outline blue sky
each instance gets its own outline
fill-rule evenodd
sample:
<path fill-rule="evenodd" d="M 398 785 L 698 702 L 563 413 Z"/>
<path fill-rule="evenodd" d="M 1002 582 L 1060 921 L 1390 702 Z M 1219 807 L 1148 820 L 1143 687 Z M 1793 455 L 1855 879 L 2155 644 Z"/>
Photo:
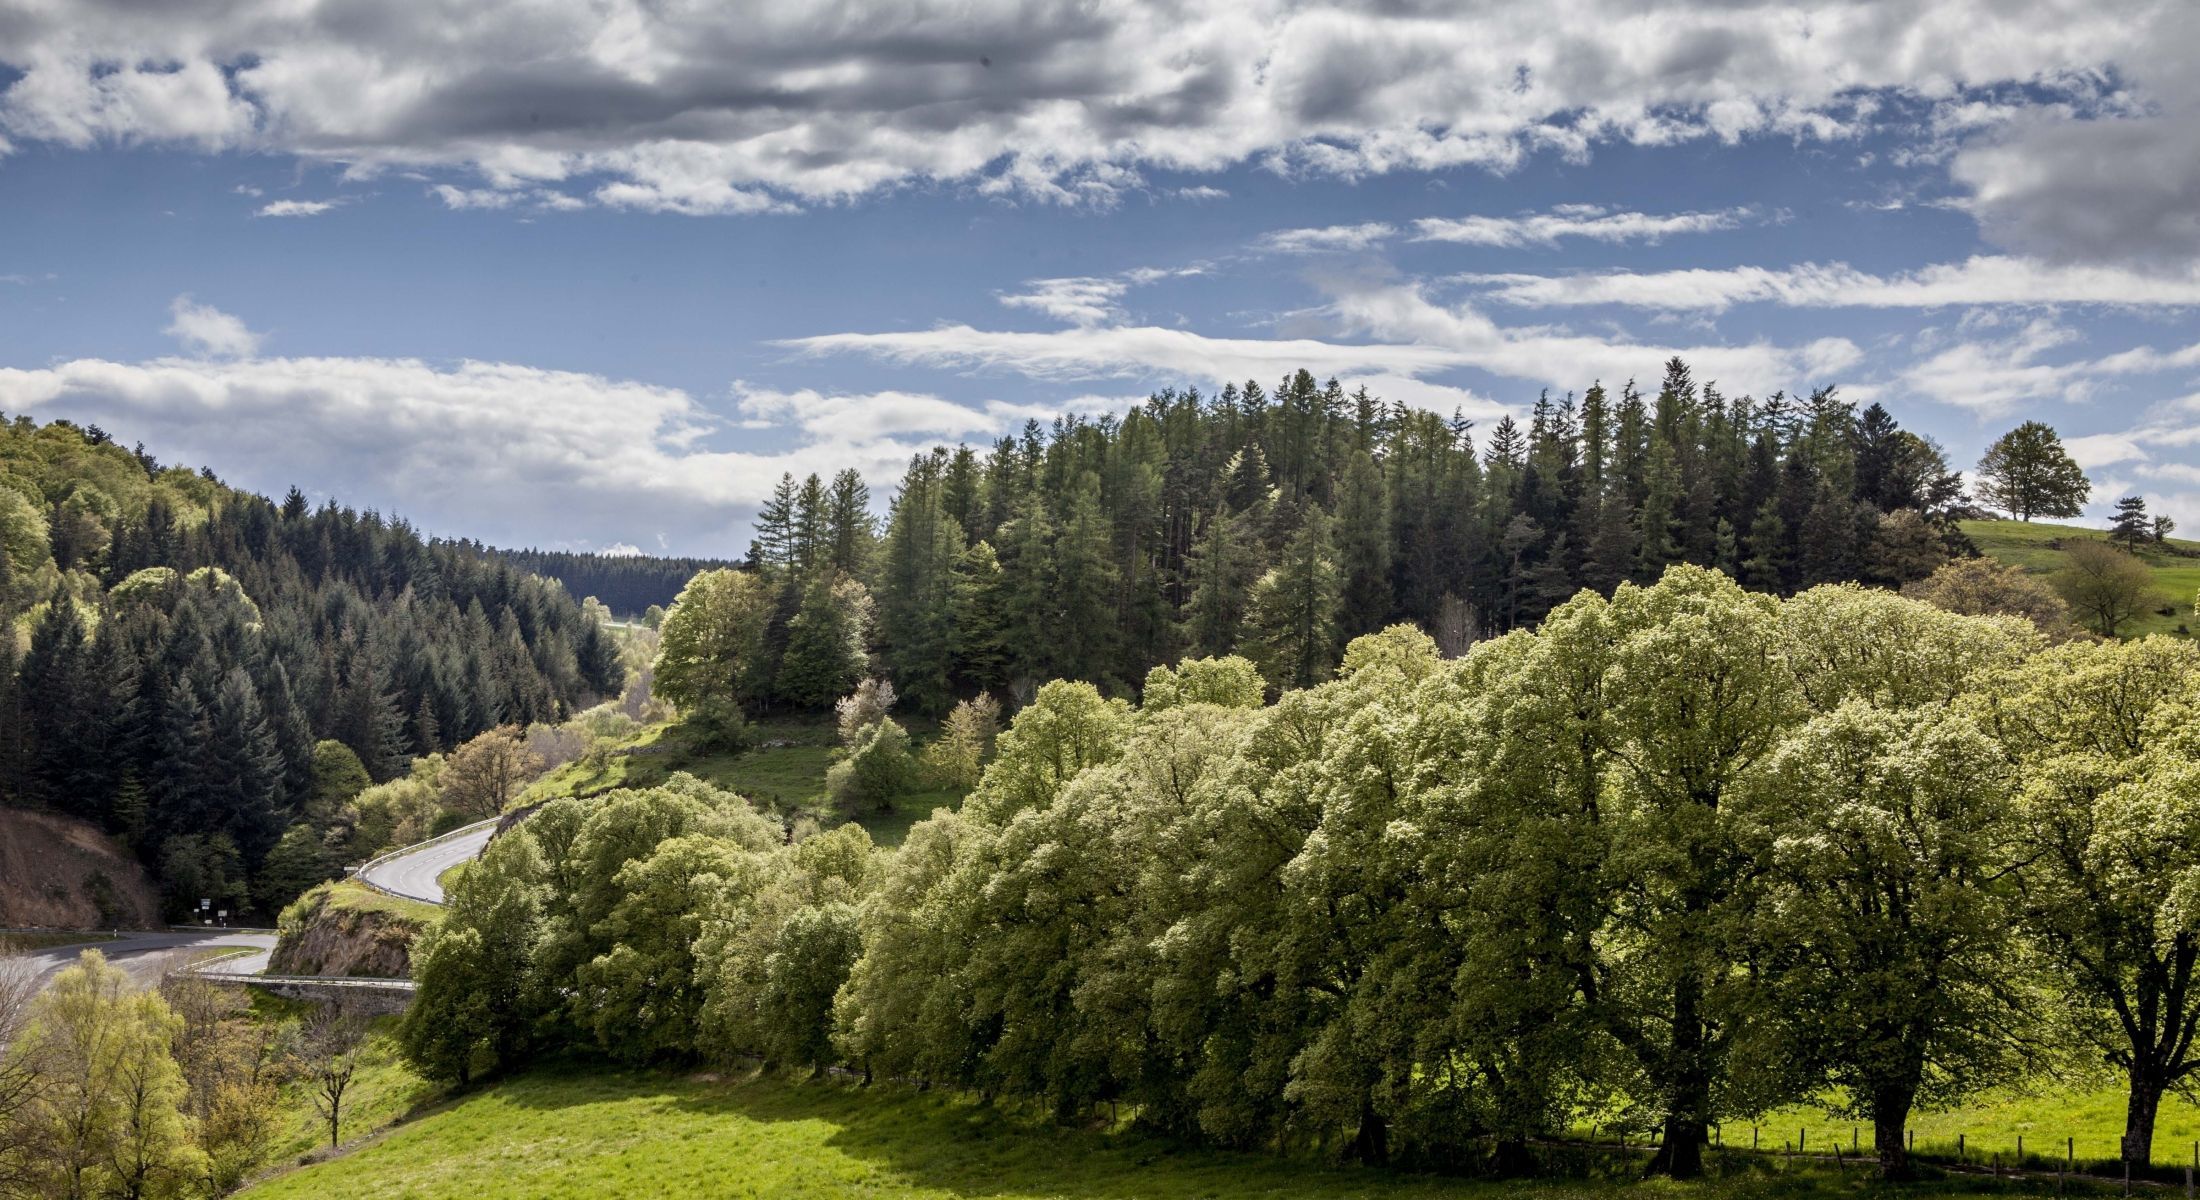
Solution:
<path fill-rule="evenodd" d="M 881 500 L 910 452 L 943 440 L 985 441 L 1035 415 L 1125 407 L 1152 388 L 1276 378 L 1297 366 L 1485 423 L 1553 391 L 1655 376 L 1674 351 L 1733 393 L 1835 384 L 1938 439 L 1959 466 L 2019 419 L 2058 426 L 2097 481 L 2096 513 L 2127 491 L 2200 529 L 2200 27 L 2188 4 L 1639 3 L 1569 0 L 1454 16 L 1456 6 L 1251 4 L 1085 7 L 1032 3 L 754 6 L 739 21 L 624 0 L 451 5 L 0 2 L 0 410 L 98 421 L 124 438 L 271 494 L 292 485 L 497 543 L 732 554 L 778 472 L 862 468 Z"/>

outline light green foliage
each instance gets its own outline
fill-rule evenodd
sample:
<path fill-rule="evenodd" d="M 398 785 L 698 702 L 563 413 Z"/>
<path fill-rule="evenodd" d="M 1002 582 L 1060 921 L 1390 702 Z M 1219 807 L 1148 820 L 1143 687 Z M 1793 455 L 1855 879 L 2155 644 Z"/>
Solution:
<path fill-rule="evenodd" d="M 2070 643 L 2039 654 L 1966 702 L 2018 763 L 2020 854 L 2032 864 L 2025 876 L 2024 919 L 2042 950 L 2059 967 L 2053 976 L 2079 1033 L 2128 1079 L 2132 1095 L 2127 1141 L 2133 1155 L 2147 1154 L 2162 1091 L 2197 1065 L 2185 1031 L 2199 1018 L 2200 911 L 2190 904 L 2191 879 L 2200 874 L 2200 791 L 2192 775 L 2194 678 L 2200 671 L 2200 648 L 2160 636 L 2124 643 Z"/>
<path fill-rule="evenodd" d="M 985 764 L 991 756 L 998 735 L 1000 707 L 990 694 L 980 692 L 978 696 L 958 703 L 943 723 L 940 734 L 921 754 L 921 763 L 926 777 L 937 786 L 971 788 L 979 782 Z"/>
<path fill-rule="evenodd" d="M 663 620 L 653 686 L 656 695 L 679 706 L 696 706 L 710 700 L 744 702 L 760 690 L 763 636 L 772 608 L 769 584 L 753 573 L 727 569 L 701 572 L 689 582 Z"/>
<path fill-rule="evenodd" d="M 1155 713 L 1178 705 L 1201 703 L 1237 708 L 1259 708 L 1263 703 L 1265 684 L 1258 667 L 1250 660 L 1237 655 L 1216 658 L 1188 659 L 1172 667 L 1159 665 L 1149 672 L 1142 690 L 1141 711 Z"/>
<path fill-rule="evenodd" d="M 2001 1083 L 2016 1081 L 2033 1059 L 2018 1032 L 2032 1022 L 2023 954 L 2013 952 L 2006 935 L 2018 912 L 2015 876 L 2007 869 L 2016 834 L 2008 765 L 1996 744 L 1972 721 L 1937 704 L 1902 712 L 1851 700 L 1805 725 L 1785 742 L 1756 782 L 1763 795 L 1754 807 L 1772 835 L 1771 884 L 1759 930 L 1759 954 L 1773 984 L 1776 1032 L 1757 1061 L 1793 1069 L 1804 1082 L 1831 1081 L 1851 1113 L 1874 1121 L 1884 1170 L 1904 1175 L 1903 1132 L 1913 1106 L 1942 1107 Z"/>
<path fill-rule="evenodd" d="M 841 759 L 827 770 L 827 796 L 841 811 L 852 813 L 864 809 L 890 808 L 898 797 L 916 788 L 920 767 L 911 752 L 908 733 L 898 722 L 883 718 L 862 728 Z"/>
<path fill-rule="evenodd" d="M 29 1160 L 34 1194 L 82 1200 L 105 1195 L 172 1196 L 199 1156 L 181 1109 L 187 1088 L 171 1050 L 182 1024 L 157 993 L 137 991 L 127 976 L 95 950 L 85 950 L 34 1003 L 19 1043 L 6 1049 L 10 1055 L 26 1056 L 41 1083 L 21 1110 L 5 1117 L 25 1129 L 43 1152 Z"/>
<path fill-rule="evenodd" d="M 2117 637 L 2146 610 L 2163 604 L 2168 599 L 2154 588 L 2154 574 L 2138 557 L 2103 540 L 2073 539 L 2064 546 L 2064 565 L 2049 581 L 2074 614 L 2092 632 L 2103 637 Z"/>
<path fill-rule="evenodd" d="M 731 895 L 753 891 L 763 875 L 754 853 L 736 842 L 706 834 L 665 839 L 644 857 L 629 860 L 611 879 L 620 896 L 594 932 L 607 943 L 602 952 L 579 968 L 571 1004 L 576 1020 L 591 1026 L 597 1044 L 620 1059 L 637 1062 L 697 1052 L 697 1019 L 703 1003 L 702 964 L 693 950 L 705 917 Z"/>
<path fill-rule="evenodd" d="M 1975 688 L 1990 674 L 2004 670 L 2040 648 L 2044 641 L 2032 624 L 2016 616 L 1965 616 L 1887 592 L 1846 584 L 1813 588 L 1786 601 L 1781 609 L 1791 664 L 1812 708 L 1826 712 L 1853 698 L 1896 709 L 1951 700 Z"/>
<path fill-rule="evenodd" d="M 1050 804 L 1056 793 L 1083 768 L 1114 758 L 1130 722 L 1130 707 L 1121 700 L 1104 699 L 1090 683 L 1056 680 L 1041 687 L 1030 704 L 1018 713 L 998 740 L 995 759 L 966 804 L 966 810 L 986 821 L 1003 824 L 1018 811 Z"/>
<path fill-rule="evenodd" d="M 832 1021 L 834 1000 L 862 948 L 856 909 L 846 901 L 834 901 L 798 910 L 781 926 L 764 961 L 764 983 L 756 1006 L 767 1055 L 775 1061 L 820 1069 L 833 1063 Z"/>
<path fill-rule="evenodd" d="M 340 741 L 325 739 L 315 743 L 311 765 L 311 791 L 308 801 L 308 812 L 317 821 L 326 823 L 373 784 L 371 778 L 355 752 Z"/>

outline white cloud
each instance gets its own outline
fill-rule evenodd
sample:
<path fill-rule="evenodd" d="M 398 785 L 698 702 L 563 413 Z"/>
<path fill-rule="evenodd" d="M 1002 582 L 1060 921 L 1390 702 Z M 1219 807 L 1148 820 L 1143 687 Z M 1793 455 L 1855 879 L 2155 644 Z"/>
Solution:
<path fill-rule="evenodd" d="M 2059 103 L 2102 108 L 2111 71 L 2135 112 L 2162 101 L 2145 138 L 2170 163 L 2194 157 L 2179 88 L 2193 40 L 2186 5 L 2110 0 L 2077 19 L 2051 0 L 1870 0 L 1802 8 L 1788 0 L 1551 0 L 1533 5 L 1449 7 L 1353 0 L 1318 7 L 1285 0 L 1188 0 L 1184 4 L 1040 6 L 1027 0 L 927 1 L 884 7 L 779 0 L 734 6 L 654 4 L 648 0 L 484 0 L 455 22 L 437 5 L 296 5 L 288 1 L 88 6 L 36 1 L 9 8 L 0 61 L 14 76 L 0 96 L 0 143 L 159 144 L 297 155 L 367 173 L 390 168 L 454 169 L 502 191 L 572 181 L 596 203 L 683 214 L 746 213 L 849 198 L 928 180 L 1071 203 L 1104 203 L 1145 185 L 1146 171 L 1206 172 L 1246 163 L 1339 177 L 1474 165 L 1506 170 L 1533 152 L 1583 158 L 1599 146 L 1773 137 L 1844 140 L 1883 126 L 1883 94 L 1916 98 L 1941 117 L 1890 126 L 1935 144 L 1966 135 L 2003 139 L 1956 164 L 1992 224 L 2029 238 L 2042 222 L 2007 215 L 2047 184 L 2028 164 L 2069 162 L 2069 151 L 2003 109 Z M 2133 185 L 2152 199 L 2120 205 L 2123 215 L 2169 214 L 2182 175 L 2165 164 Z"/>
<path fill-rule="evenodd" d="M 1544 213 L 1504 217 L 1423 218 L 1415 222 L 1416 240 L 1498 247 L 1555 246 L 1563 239 L 1576 238 L 1607 242 L 1638 241 L 1656 242 L 1667 236 L 1734 229 L 1753 216 L 1753 210 L 1745 208 L 1657 215 L 1634 212 L 1616 212 L 1592 205 L 1563 205 Z"/>
<path fill-rule="evenodd" d="M 1179 268 L 1138 267 L 1112 276 L 1083 276 L 1027 280 L 1022 291 L 995 294 L 1003 306 L 1034 310 L 1070 325 L 1087 326 L 1118 322 L 1125 317 L 1119 302 L 1133 286 L 1144 286 L 1166 279 L 1202 275 L 1207 269 L 1203 264 Z"/>
<path fill-rule="evenodd" d="M 262 336 L 248 328 L 241 319 L 208 305 L 197 304 L 186 294 L 177 296 L 170 305 L 171 321 L 164 331 L 192 352 L 205 356 L 247 358 L 255 353 Z"/>
<path fill-rule="evenodd" d="M 1919 360 L 1903 372 L 1901 381 L 1910 391 L 1936 401 L 1987 415 L 2007 413 L 2024 405 L 2045 401 L 2084 402 L 2113 380 L 2200 366 L 2200 343 L 2169 351 L 2140 347 L 2099 357 L 2061 362 L 2042 361 L 2051 352 L 2079 341 L 2079 334 L 2047 318 L 2038 318 L 2006 338 L 1961 341 Z M 2095 454 L 2114 452 L 2114 444 L 2102 441 L 2087 448 Z M 2123 460 L 2104 457 L 2103 463 Z"/>
<path fill-rule="evenodd" d="M 640 557 L 644 553 L 640 547 L 630 542 L 615 542 L 595 550 L 595 553 L 605 557 Z"/>
<path fill-rule="evenodd" d="M 1734 390 L 1767 391 L 1825 382 L 1860 363 L 1863 352 L 1846 338 L 1824 337 L 1791 348 L 1760 342 L 1741 345 L 1661 346 L 1542 327 L 1501 327 L 1469 306 L 1447 307 L 1429 298 L 1419 283 L 1333 281 L 1330 302 L 1310 315 L 1327 316 L 1345 337 L 1371 339 L 1363 342 L 1305 337 L 1262 339 L 1219 337 L 1168 327 L 1088 324 L 1049 332 L 982 330 L 962 323 L 915 332 L 833 333 L 779 342 L 805 355 L 857 354 L 892 362 L 943 369 L 996 370 L 1052 381 L 1116 378 L 1172 382 L 1269 379 L 1302 367 L 1319 376 L 1425 381 L 1429 376 L 1470 368 L 1534 384 L 1574 389 L 1596 379 L 1614 380 L 1653 373 L 1675 354 L 1695 364 L 1699 378 L 1716 379 Z M 1422 390 L 1447 385 L 1421 382 Z"/>
<path fill-rule="evenodd" d="M 410 359 L 324 358 L 214 360 L 170 358 L 136 363 L 83 359 L 32 369 L 0 369 L 0 410 L 97 421 L 161 447 L 164 459 L 212 465 L 226 477 L 275 495 L 296 481 L 349 503 L 403 512 L 427 529 L 519 545 L 540 543 L 543 512 L 558 512 L 561 535 L 573 544 L 620 545 L 637 528 L 666 525 L 682 549 L 733 554 L 741 548 L 736 523 L 750 516 L 783 471 L 825 473 L 854 467 L 877 489 L 892 485 L 912 455 L 943 439 L 1002 433 L 1052 409 L 1003 404 L 967 406 L 912 392 L 842 395 L 736 386 L 738 420 L 729 423 L 682 389 L 505 363 L 467 361 L 445 368 Z M 739 429 L 738 449 L 713 449 L 712 439 Z"/>
<path fill-rule="evenodd" d="M 1009 307 L 1030 309 L 1070 324 L 1092 325 L 1111 320 L 1118 315 L 1117 302 L 1129 288 L 1128 280 L 1091 277 L 1071 277 L 1033 280 L 1026 282 L 1026 292 L 999 294 L 1000 302 Z"/>
<path fill-rule="evenodd" d="M 2200 264 L 2179 274 L 2150 273 L 2116 266 L 2061 265 L 2010 256 L 1975 256 L 1958 263 L 1938 264 L 1894 276 L 1872 275 L 1839 262 L 1780 268 L 1745 267 L 1640 273 L 1615 272 L 1562 275 L 1503 274 L 1461 276 L 1462 281 L 1476 286 L 1485 300 L 1523 307 L 1617 305 L 1673 311 L 1719 312 L 1738 304 L 1761 303 L 1813 308 L 1917 308 L 2019 304 L 2072 304 L 2144 307 L 2186 307 L 2200 305 Z"/>
<path fill-rule="evenodd" d="M 266 204 L 258 210 L 256 215 L 264 217 L 307 217 L 321 215 L 339 206 L 342 201 L 316 201 L 282 200 Z"/>
<path fill-rule="evenodd" d="M 1255 247 L 1271 253 L 1294 254 L 1365 250 L 1394 236 L 1397 231 L 1393 225 L 1377 222 L 1272 231 L 1256 240 Z"/>

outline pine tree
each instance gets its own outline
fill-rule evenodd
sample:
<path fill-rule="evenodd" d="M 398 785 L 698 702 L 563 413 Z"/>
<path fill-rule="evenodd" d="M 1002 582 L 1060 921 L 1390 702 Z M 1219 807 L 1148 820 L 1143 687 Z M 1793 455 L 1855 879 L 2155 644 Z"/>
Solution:
<path fill-rule="evenodd" d="M 873 521 L 869 511 L 869 491 L 861 476 L 852 469 L 843 469 L 834 476 L 827 504 L 827 516 L 829 549 L 827 559 L 831 569 L 852 576 L 862 573 L 869 555 L 874 537 Z"/>
<path fill-rule="evenodd" d="M 1271 684 L 1282 689 L 1310 687 L 1328 678 L 1335 668 L 1338 651 L 1337 613 L 1342 583 L 1332 542 L 1329 519 L 1317 509 L 1310 509 L 1284 548 L 1275 565 L 1253 586 L 1246 625 L 1249 654 Z"/>
<path fill-rule="evenodd" d="M 1088 473 L 1072 485 L 1053 547 L 1052 564 L 1056 608 L 1061 621 L 1052 638 L 1057 653 L 1055 674 L 1067 678 L 1100 681 L 1108 678 L 1119 624 L 1118 591 L 1120 576 L 1112 558 L 1113 529 L 1102 505 L 1098 478 Z"/>
<path fill-rule="evenodd" d="M 788 627 L 787 649 L 773 684 L 781 700 L 802 707 L 822 710 L 852 689 L 868 672 L 867 646 L 872 618 L 872 602 L 866 589 L 853 578 L 822 573 L 805 589 L 801 605 Z"/>
<path fill-rule="evenodd" d="M 2111 521 L 2110 540 L 2123 544 L 2127 549 L 2135 553 L 2143 546 L 2154 540 L 2153 527 L 2146 510 L 2144 497 L 2133 495 L 2118 500 Z"/>
<path fill-rule="evenodd" d="M 1339 565 L 1343 575 L 1341 619 L 1346 638 L 1375 631 L 1389 622 L 1393 610 L 1390 511 L 1382 477 L 1370 454 L 1355 453 L 1346 469 L 1336 511 L 1336 535 Z"/>

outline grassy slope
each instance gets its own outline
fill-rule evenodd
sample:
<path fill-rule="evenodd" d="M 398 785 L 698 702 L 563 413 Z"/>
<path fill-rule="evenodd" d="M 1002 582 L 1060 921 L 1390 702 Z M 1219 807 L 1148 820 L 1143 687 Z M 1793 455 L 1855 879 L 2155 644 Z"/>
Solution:
<path fill-rule="evenodd" d="M 514 1079 L 420 1118 L 344 1158 L 288 1174 L 245 1193 L 254 1200 L 474 1200 L 478 1197 L 543 1200 L 589 1197 L 866 1197 L 1119 1200 L 1180 1197 L 1576 1197 L 1668 1196 L 1677 1192 L 1706 1197 L 1849 1195 L 1858 1180 L 1815 1168 L 1784 1172 L 1777 1162 L 1695 1189 L 1655 1183 L 1594 1182 L 1484 1183 L 1312 1165 L 1264 1156 L 1190 1150 L 1141 1135 L 1070 1130 L 1005 1117 L 965 1101 L 883 1087 L 867 1092 L 839 1083 L 596 1072 L 567 1068 Z M 1924 1194 L 1978 1194 L 1990 1186 L 1965 1181 L 1921 1188 Z"/>
<path fill-rule="evenodd" d="M 647 787 L 661 782 L 675 772 L 686 772 L 744 796 L 770 812 L 810 814 L 829 827 L 844 819 L 830 810 L 825 798 L 825 780 L 837 742 L 832 722 L 825 718 L 777 718 L 757 722 L 754 727 L 755 748 L 734 754 L 698 751 L 679 725 L 655 725 L 597 770 L 580 761 L 566 765 L 537 782 L 522 799 L 525 803 L 564 795 L 588 795 L 618 787 Z M 963 795 L 957 790 L 926 791 L 902 798 L 892 811 L 858 813 L 855 818 L 881 844 L 898 845 L 909 827 L 938 807 L 957 807 Z M 912 739 L 921 745 L 937 732 L 929 723 L 910 721 Z"/>
<path fill-rule="evenodd" d="M 421 924 L 439 919 L 442 910 L 439 906 L 392 896 L 376 891 L 352 880 L 346 879 L 329 883 L 329 905 L 333 908 L 361 911 L 385 912 Z"/>
<path fill-rule="evenodd" d="M 2053 543 L 2071 537 L 2105 538 L 2104 530 L 2067 525 L 2006 520 L 1963 521 L 1960 526 L 1983 553 L 2043 575 L 2062 567 L 2062 556 Z M 2200 559 L 2151 549 L 2139 555 L 2154 571 L 2164 605 L 2175 608 L 2174 616 L 2149 611 L 2126 631 L 2132 636 L 2177 631 L 2181 625 L 2189 632 L 2196 624 L 2194 604 L 2196 590 L 2200 590 Z M 2169 546 L 2200 554 L 2200 542 L 2171 538 Z"/>

